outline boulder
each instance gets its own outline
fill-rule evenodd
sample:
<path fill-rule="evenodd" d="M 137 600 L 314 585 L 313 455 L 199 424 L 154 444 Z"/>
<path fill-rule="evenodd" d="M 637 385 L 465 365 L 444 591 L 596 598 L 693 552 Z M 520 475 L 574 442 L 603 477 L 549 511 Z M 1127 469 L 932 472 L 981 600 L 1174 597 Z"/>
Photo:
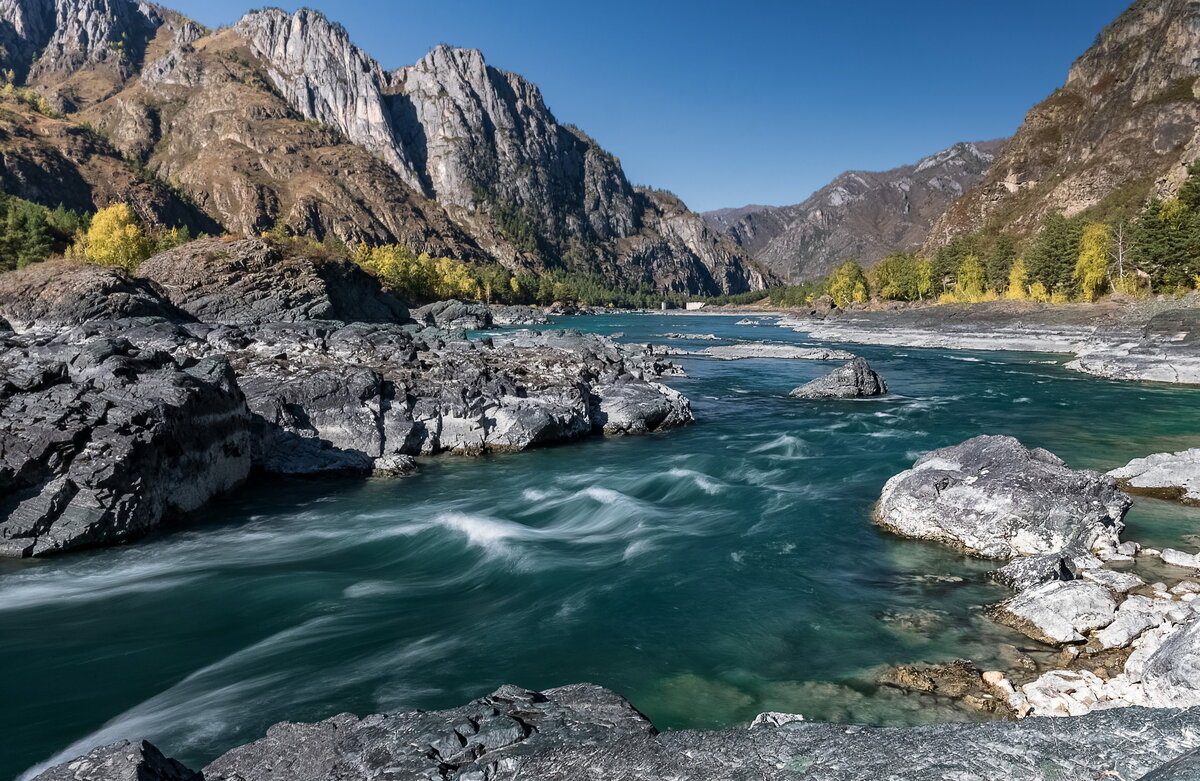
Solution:
<path fill-rule="evenodd" d="M 147 280 L 134 278 L 122 269 L 112 268 L 56 260 L 32 264 L 21 270 L 0 274 L 0 315 L 10 328 L 19 332 L 34 330 L 57 330 L 91 321 L 124 318 L 144 318 L 177 322 L 193 319 L 174 306 Z"/>
<path fill-rule="evenodd" d="M 165 353 L 139 349 L 123 339 L 99 338 L 72 345 L 8 346 L 0 354 L 0 555 L 41 556 L 81 547 L 123 542 L 145 533 L 169 519 L 194 510 L 218 493 L 231 489 L 245 479 L 251 467 L 250 415 L 229 363 L 219 355 L 180 364 Z"/>
<path fill-rule="evenodd" d="M 1150 654 L 1141 667 L 1141 677 L 1145 688 L 1155 705 L 1162 707 L 1200 705 L 1200 612 L 1192 611 L 1190 616 L 1184 618 L 1179 627 L 1164 638 L 1161 644 Z"/>
<path fill-rule="evenodd" d="M 1156 454 L 1132 460 L 1124 467 L 1113 470 L 1108 474 L 1117 479 L 1122 488 L 1131 493 L 1175 500 L 1188 504 L 1200 505 L 1200 448 L 1193 448 L 1182 452 Z"/>
<path fill-rule="evenodd" d="M 872 370 L 865 359 L 857 357 L 825 376 L 814 380 L 791 391 L 789 396 L 808 399 L 859 398 L 888 394 L 888 386 L 881 376 Z"/>
<path fill-rule="evenodd" d="M 319 246 L 281 244 L 263 239 L 224 240 L 206 239 L 191 242 L 152 257 L 139 266 L 137 274 L 158 284 L 174 304 L 204 323 L 231 325 L 330 320 L 342 322 L 399 323 L 408 320 L 407 308 L 396 298 L 383 290 L 379 282 L 352 262 L 324 253 Z"/>
<path fill-rule="evenodd" d="M 429 304 L 412 311 L 410 316 L 419 323 L 445 329 L 450 328 L 457 328 L 465 330 L 480 330 L 492 327 L 494 323 L 492 310 L 486 305 L 450 299 Z"/>
<path fill-rule="evenodd" d="M 1055 645 L 1085 641 L 1084 633 L 1107 626 L 1114 621 L 1118 603 L 1110 590 L 1097 584 L 1081 580 L 1065 582 L 1050 582 L 1022 592 L 1012 599 L 1000 605 L 993 613 L 996 619 L 1037 640 Z"/>
<path fill-rule="evenodd" d="M 1085 572 L 1102 566 L 1102 562 L 1094 556 L 1078 547 L 1072 549 L 1051 553 L 1017 557 L 1003 567 L 991 573 L 991 579 L 1016 591 L 1023 591 L 1053 581 L 1068 581 L 1078 579 Z"/>
<path fill-rule="evenodd" d="M 1094 471 L 1069 469 L 1062 460 L 1042 449 L 1027 449 L 1011 436 L 979 436 L 956 446 L 935 450 L 921 457 L 912 468 L 888 480 L 876 510 L 877 523 L 900 535 L 943 542 L 986 558 L 1008 559 L 1020 555 L 1055 553 L 1071 547 L 1096 551 L 1112 551 L 1119 542 L 1122 520 L 1132 501 L 1117 489 L 1115 479 Z"/>

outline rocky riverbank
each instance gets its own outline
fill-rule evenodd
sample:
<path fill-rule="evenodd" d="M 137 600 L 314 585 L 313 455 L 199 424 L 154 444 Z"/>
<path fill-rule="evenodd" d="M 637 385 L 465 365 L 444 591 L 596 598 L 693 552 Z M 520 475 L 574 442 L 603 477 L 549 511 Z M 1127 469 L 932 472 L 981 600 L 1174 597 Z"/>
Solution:
<path fill-rule="evenodd" d="M 41 556 L 81 547 L 125 542 L 179 517 L 247 479 L 253 469 L 287 476 L 345 472 L 405 473 L 414 467 L 413 457 L 443 452 L 466 454 L 515 451 L 592 434 L 644 433 L 689 423 L 693 419 L 688 399 L 657 380 L 680 369 L 647 349 L 577 332 L 524 333 L 502 339 L 466 340 L 458 317 L 439 323 L 438 316 L 469 309 L 457 301 L 433 309 L 424 322 L 409 322 L 406 308 L 357 267 L 343 261 L 296 255 L 262 240 L 208 241 L 195 242 L 148 260 L 138 278 L 116 270 L 49 261 L 0 278 L 0 555 Z"/>
<path fill-rule="evenodd" d="M 993 619 L 1061 652 L 1049 668 L 1015 686 L 1002 671 L 984 672 L 979 679 L 1016 716 L 1077 716 L 1097 710 L 1135 706 L 1164 707 L 1200 707 L 1200 581 L 1200 556 L 1180 551 L 1147 549 L 1132 541 L 1122 541 L 1123 519 L 1132 502 L 1119 491 L 1116 477 L 1086 470 L 1073 470 L 1047 451 L 1026 449 L 1013 438 L 986 436 L 924 455 L 913 468 L 887 482 L 877 509 L 877 522 L 900 535 L 946 543 L 979 556 L 1009 562 L 994 573 L 995 580 L 1015 590 L 1015 596 L 990 610 Z M 1175 576 L 1149 582 L 1137 573 L 1161 561 Z"/>
<path fill-rule="evenodd" d="M 1071 719 L 1030 719 L 1017 723 L 998 722 L 894 729 L 810 723 L 786 714 L 762 714 L 751 727 L 712 731 L 660 732 L 624 699 L 598 686 L 572 685 L 539 693 L 508 685 L 463 707 L 444 711 L 385 714 L 360 718 L 346 713 L 316 724 L 277 723 L 261 740 L 230 750 L 197 773 L 166 757 L 150 743 L 124 742 L 101 748 L 41 773 L 35 781 L 256 781 L 284 778 L 294 781 L 352 780 L 381 777 L 486 781 L 602 778 L 708 780 L 801 778 L 812 781 L 927 781 L 931 779 L 1005 779 L 1009 781 L 1081 781 L 1104 778 L 1152 781 L 1184 781 L 1200 754 L 1200 710 L 1123 709 Z"/>
<path fill-rule="evenodd" d="M 808 333 L 815 339 L 837 342 L 969 350 L 1001 350 L 1074 354 L 1068 368 L 1097 376 L 1118 379 L 1200 384 L 1200 302 L 1192 295 L 1186 299 L 1123 303 L 1053 305 L 1008 301 L 968 305 L 945 305 L 875 311 L 815 309 L 808 313 L 787 315 L 779 321 L 782 326 Z"/>

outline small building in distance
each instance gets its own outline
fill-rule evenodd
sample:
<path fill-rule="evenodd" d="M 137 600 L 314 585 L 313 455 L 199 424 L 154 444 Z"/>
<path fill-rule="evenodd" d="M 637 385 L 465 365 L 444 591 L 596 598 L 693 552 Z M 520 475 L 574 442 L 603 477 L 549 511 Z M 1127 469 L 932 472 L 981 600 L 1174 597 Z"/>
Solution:
<path fill-rule="evenodd" d="M 686 310 L 691 311 L 703 309 L 707 306 L 707 302 L 686 302 Z"/>

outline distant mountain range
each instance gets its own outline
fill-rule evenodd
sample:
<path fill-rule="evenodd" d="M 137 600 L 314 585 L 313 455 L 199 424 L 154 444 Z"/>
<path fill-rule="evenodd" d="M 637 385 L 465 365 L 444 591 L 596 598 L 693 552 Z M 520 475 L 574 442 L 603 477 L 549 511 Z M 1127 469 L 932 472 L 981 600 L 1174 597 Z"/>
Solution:
<path fill-rule="evenodd" d="M 761 289 L 769 280 L 744 250 L 708 226 L 670 193 L 631 186 L 618 161 L 580 130 L 557 122 L 534 84 L 488 65 L 479 51 L 438 46 L 416 65 L 389 72 L 351 43 L 344 29 L 315 12 L 255 11 L 228 28 L 212 31 L 162 6 L 125 0 L 0 0 L 0 66 L 50 105 L 9 101 L 0 116 L 0 186 L 10 193 L 52 206 L 95 208 L 126 199 L 151 221 L 187 224 L 198 230 L 254 234 L 279 226 L 318 238 L 334 235 L 347 242 L 401 243 L 432 254 L 501 263 L 515 270 L 558 268 L 601 275 L 626 286 L 647 285 L 668 291 L 715 294 Z"/>
<path fill-rule="evenodd" d="M 780 207 L 752 206 L 708 212 L 703 216 L 710 226 L 726 234 L 784 280 L 799 281 L 825 275 L 851 257 L 869 265 L 895 250 L 918 250 L 926 241 L 933 224 L 955 200 L 982 180 L 1004 140 L 960 144 L 914 163 L 884 172 L 855 171 L 843 173 L 800 204 Z"/>

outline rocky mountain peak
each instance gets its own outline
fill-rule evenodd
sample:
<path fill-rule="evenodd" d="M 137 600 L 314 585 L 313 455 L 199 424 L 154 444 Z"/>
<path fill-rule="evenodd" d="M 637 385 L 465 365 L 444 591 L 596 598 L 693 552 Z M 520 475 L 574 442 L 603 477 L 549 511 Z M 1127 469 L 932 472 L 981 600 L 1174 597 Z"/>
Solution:
<path fill-rule="evenodd" d="M 1063 86 L 1028 112 L 1022 127 L 993 163 L 988 175 L 945 214 L 930 233 L 930 250 L 958 235 L 984 229 L 1003 230 L 1018 236 L 1032 235 L 1047 214 L 1058 212 L 1070 216 L 1087 211 L 1102 219 L 1120 218 L 1151 197 L 1169 197 L 1186 179 L 1186 165 L 1200 156 L 1200 8 L 1197 0 L 1139 0 L 1097 36 L 1096 43 L 1073 64 Z"/>

